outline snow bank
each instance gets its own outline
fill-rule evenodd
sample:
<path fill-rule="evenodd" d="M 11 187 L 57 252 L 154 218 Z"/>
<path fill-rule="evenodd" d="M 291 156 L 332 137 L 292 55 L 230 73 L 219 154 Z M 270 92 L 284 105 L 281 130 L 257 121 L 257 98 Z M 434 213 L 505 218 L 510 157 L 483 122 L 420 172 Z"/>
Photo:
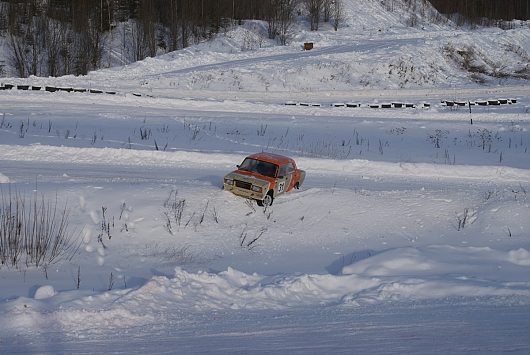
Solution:
<path fill-rule="evenodd" d="M 124 327 L 161 321 L 167 309 L 177 312 L 201 312 L 213 310 L 260 310 L 329 305 L 358 305 L 407 300 L 424 300 L 457 297 L 530 297 L 530 253 L 524 249 L 501 251 L 485 247 L 458 247 L 443 245 L 419 248 L 396 248 L 375 254 L 367 253 L 365 258 L 343 267 L 341 275 L 321 274 L 282 274 L 274 276 L 247 274 L 231 268 L 219 273 L 203 272 L 189 272 L 177 267 L 174 277 L 155 276 L 138 288 L 112 291 L 75 298 L 75 292 L 57 293 L 49 286 L 41 287 L 36 294 L 30 308 L 34 318 L 43 309 L 42 316 L 52 318 L 61 324 L 63 329 L 73 331 L 88 328 L 98 328 L 98 323 L 113 327 Z M 5 303 L 1 308 L 4 314 L 0 318 L 9 317 L 15 318 L 12 324 L 26 324 L 19 318 L 28 316 L 29 309 L 22 311 L 16 306 L 20 301 L 16 300 Z M 57 307 L 56 312 L 50 311 L 50 307 Z"/>
<path fill-rule="evenodd" d="M 524 249 L 505 252 L 489 248 L 441 246 L 431 246 L 423 248 L 399 248 L 380 253 L 344 267 L 341 275 L 319 275 L 315 274 L 266 276 L 255 274 L 250 275 L 231 268 L 218 274 L 205 272 L 191 273 L 177 267 L 174 278 L 156 277 L 126 296 L 127 302 L 146 298 L 159 303 L 174 302 L 184 309 L 206 310 L 211 309 L 270 309 L 327 304 L 357 304 L 365 302 L 383 302 L 388 300 L 429 299 L 474 296 L 530 296 L 530 254 Z"/>
<path fill-rule="evenodd" d="M 34 299 L 39 300 L 50 298 L 56 295 L 57 292 L 55 290 L 53 286 L 47 285 L 46 286 L 42 286 L 37 289 L 34 296 Z"/>
<path fill-rule="evenodd" d="M 486 247 L 458 247 L 442 245 L 419 248 L 396 248 L 375 254 L 367 253 L 364 258 L 344 267 L 341 275 L 323 274 L 282 274 L 271 276 L 244 273 L 232 268 L 219 273 L 205 272 L 190 272 L 177 268 L 173 277 L 154 276 L 139 288 L 109 291 L 87 295 L 81 291 L 58 292 L 51 286 L 43 286 L 38 289 L 33 299 L 21 298 L 6 302 L 0 306 L 0 323 L 9 329 L 17 331 L 37 331 L 50 325 L 70 336 L 91 333 L 105 334 L 110 329 L 128 329 L 160 324 L 173 315 L 199 312 L 241 310 L 253 311 L 289 309 L 337 305 L 359 306 L 399 301 L 419 301 L 468 297 L 486 297 L 490 300 L 497 297 L 504 303 L 507 297 L 514 297 L 520 300 L 530 297 L 530 253 L 524 249 L 501 251 Z"/>
<path fill-rule="evenodd" d="M 175 278 L 155 277 L 143 286 L 127 295 L 128 302 L 140 299 L 167 301 L 171 299 L 184 309 L 206 310 L 211 309 L 269 309 L 326 304 L 369 302 L 402 299 L 424 299 L 467 296 L 506 296 L 515 295 L 530 296 L 530 257 L 526 249 L 504 252 L 486 248 L 441 246 L 432 246 L 424 248 L 400 248 L 384 252 L 344 267 L 342 275 L 282 275 L 271 277 L 255 274 L 249 275 L 231 268 L 218 274 L 204 272 L 192 273 L 176 268 Z"/>
<path fill-rule="evenodd" d="M 0 183 L 9 183 L 9 178 L 1 173 L 0 174 Z"/>

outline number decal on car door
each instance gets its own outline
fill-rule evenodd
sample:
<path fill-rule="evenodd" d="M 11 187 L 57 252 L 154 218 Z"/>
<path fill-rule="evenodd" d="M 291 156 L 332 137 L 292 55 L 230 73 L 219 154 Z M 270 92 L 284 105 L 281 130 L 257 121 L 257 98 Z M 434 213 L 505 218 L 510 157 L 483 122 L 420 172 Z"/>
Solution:
<path fill-rule="evenodd" d="M 279 193 L 283 193 L 285 188 L 285 181 L 281 181 L 283 182 L 279 182 L 278 187 L 278 191 Z"/>

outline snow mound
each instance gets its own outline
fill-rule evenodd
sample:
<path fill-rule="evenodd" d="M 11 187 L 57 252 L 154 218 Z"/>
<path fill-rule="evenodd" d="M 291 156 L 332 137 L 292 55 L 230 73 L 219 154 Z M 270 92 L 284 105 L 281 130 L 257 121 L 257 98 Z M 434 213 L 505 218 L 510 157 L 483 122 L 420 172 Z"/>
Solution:
<path fill-rule="evenodd" d="M 283 274 L 272 276 L 245 273 L 232 268 L 219 273 L 201 272 L 189 272 L 177 267 L 174 277 L 155 276 L 139 288 L 92 296 L 78 301 L 76 308 L 88 309 L 98 304 L 112 304 L 111 311 L 116 307 L 133 312 L 140 307 L 148 314 L 157 313 L 169 305 L 173 309 L 183 311 L 284 309 L 294 307 L 306 307 L 343 304 L 356 305 L 401 300 L 420 300 L 474 296 L 483 297 L 530 296 L 530 254 L 525 250 L 500 251 L 485 247 L 458 247 L 442 245 L 419 248 L 397 248 L 376 254 L 344 267 L 341 275 L 323 274 Z"/>
<path fill-rule="evenodd" d="M 35 293 L 34 298 L 34 299 L 39 300 L 47 299 L 52 297 L 56 295 L 57 293 L 54 288 L 54 287 L 49 285 L 45 285 L 38 288 Z"/>
<path fill-rule="evenodd" d="M 530 253 L 526 250 L 522 248 L 521 248 L 517 250 L 513 250 L 509 252 L 509 261 L 517 265 L 526 266 L 530 266 Z"/>
<path fill-rule="evenodd" d="M 343 275 L 355 275 L 366 278 L 377 278 L 381 280 L 379 287 L 371 294 L 378 299 L 402 299 L 406 298 L 417 299 L 476 296 L 492 296 L 527 295 L 530 291 L 529 285 L 530 278 L 524 276 L 530 265 L 530 254 L 524 249 L 513 250 L 507 252 L 495 250 L 488 247 L 429 246 L 424 248 L 401 248 L 387 251 L 344 267 L 342 271 Z M 511 288 L 516 285 L 524 285 L 524 288 Z"/>
<path fill-rule="evenodd" d="M 0 174 L 0 184 L 3 183 L 9 183 L 10 179 L 9 181 L 9 178 L 1 173 Z"/>

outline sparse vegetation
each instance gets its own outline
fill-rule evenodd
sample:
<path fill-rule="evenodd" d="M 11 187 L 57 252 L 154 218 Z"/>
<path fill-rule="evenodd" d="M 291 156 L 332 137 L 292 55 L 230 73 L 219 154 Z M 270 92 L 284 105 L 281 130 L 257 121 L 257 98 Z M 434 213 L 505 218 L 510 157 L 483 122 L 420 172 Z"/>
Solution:
<path fill-rule="evenodd" d="M 239 241 L 240 247 L 249 250 L 253 250 L 257 245 L 258 240 L 262 237 L 267 230 L 266 228 L 262 228 L 257 231 L 251 232 L 247 231 L 247 226 L 245 225 L 239 236 Z"/>
<path fill-rule="evenodd" d="M 454 43 L 447 43 L 443 48 L 445 55 L 458 65 L 461 69 L 470 73 L 470 78 L 477 83 L 483 83 L 486 81 L 486 77 L 501 79 L 510 78 L 518 78 L 527 79 L 529 76 L 529 69 L 528 65 L 524 65 L 517 68 L 510 69 L 506 65 L 491 58 L 485 53 L 473 46 L 469 45 L 465 45 L 457 48 Z"/>
<path fill-rule="evenodd" d="M 456 221 L 457 225 L 456 226 L 457 231 L 461 231 L 462 230 L 469 224 L 471 224 L 476 220 L 477 216 L 477 212 L 473 209 L 465 208 L 463 212 L 461 213 L 457 213 L 456 216 Z"/>
<path fill-rule="evenodd" d="M 17 268 L 23 267 L 41 267 L 45 268 L 49 265 L 71 260 L 77 253 L 80 245 L 79 235 L 72 231 L 69 225 L 69 213 L 68 206 L 60 207 L 57 198 L 51 200 L 44 196 L 36 193 L 30 198 L 18 191 L 10 188 L 9 191 L 0 190 L 0 265 Z"/>
<path fill-rule="evenodd" d="M 180 228 L 182 222 L 182 218 L 184 210 L 186 206 L 186 200 L 178 198 L 178 190 L 174 189 L 170 193 L 163 206 L 164 207 L 163 216 L 164 214 L 165 226 L 166 230 L 173 236 L 175 228 Z"/>

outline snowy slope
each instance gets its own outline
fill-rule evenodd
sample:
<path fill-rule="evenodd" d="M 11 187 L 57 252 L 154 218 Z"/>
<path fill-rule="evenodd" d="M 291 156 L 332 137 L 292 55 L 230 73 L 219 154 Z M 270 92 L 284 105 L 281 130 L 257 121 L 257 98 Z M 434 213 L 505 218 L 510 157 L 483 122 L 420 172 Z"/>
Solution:
<path fill-rule="evenodd" d="M 265 23 L 252 21 L 217 36 L 211 41 L 156 58 L 151 58 L 123 67 L 97 71 L 83 78 L 67 77 L 56 79 L 33 78 L 22 82 L 31 84 L 116 89 L 116 82 L 120 81 L 120 88 L 138 92 L 150 93 L 154 90 L 164 89 L 164 95 L 170 97 L 186 95 L 186 90 L 201 90 L 247 92 L 315 92 L 344 90 L 448 87 L 470 85 L 478 81 L 488 84 L 524 84 L 528 79 L 530 43 L 530 32 L 526 23 L 522 23 L 520 28 L 505 31 L 493 28 L 471 30 L 459 29 L 436 18 L 433 8 L 427 8 L 417 14 L 415 27 L 406 26 L 413 11 L 396 2 L 391 11 L 378 0 L 345 1 L 345 22 L 338 32 L 333 31 L 330 24 L 323 24 L 319 32 L 308 31 L 306 22 L 300 21 L 294 26 L 289 46 L 278 46 L 266 38 Z M 315 42 L 315 50 L 306 52 L 300 50 L 303 42 Z M 469 65 L 481 68 L 482 74 L 469 72 Z"/>
<path fill-rule="evenodd" d="M 347 1 L 347 23 L 336 33 L 324 25 L 323 31 L 311 33 L 300 23 L 290 45 L 282 48 L 266 41 L 261 48 L 245 48 L 245 39 L 264 30 L 260 23 L 251 23 L 198 46 L 120 68 L 102 70 L 83 77 L 8 79 L 4 82 L 109 89 L 117 94 L 101 94 L 12 90 L 0 91 L 0 200 L 3 204 L 13 189 L 28 197 L 36 192 L 68 208 L 70 225 L 81 245 L 74 259 L 38 268 L 21 263 L 16 267 L 0 266 L 0 353 L 148 353 L 261 352 L 304 353 L 401 353 L 529 352 L 530 270 L 530 91 L 526 79 L 488 79 L 488 85 L 477 84 L 444 54 L 443 47 L 476 46 L 483 58 L 495 58 L 513 69 L 526 65 L 524 56 L 502 49 L 512 42 L 529 51 L 528 29 L 463 31 L 442 23 L 428 24 L 424 18 L 416 28 L 407 27 L 409 11 L 401 6 L 390 12 L 377 0 Z M 222 177 L 251 152 L 266 151 L 292 156 L 308 174 L 302 189 L 277 198 L 267 210 L 222 190 Z M 441 99 L 474 101 L 501 98 L 518 99 L 514 104 L 446 108 Z M 167 225 L 172 201 L 185 201 L 180 220 Z M 369 108 L 373 102 L 414 102 L 416 108 Z M 299 43 L 310 40 L 317 44 L 314 51 L 300 52 Z M 332 107 L 330 103 L 363 102 L 360 108 Z M 289 100 L 322 104 L 313 107 L 283 105 Z"/>

